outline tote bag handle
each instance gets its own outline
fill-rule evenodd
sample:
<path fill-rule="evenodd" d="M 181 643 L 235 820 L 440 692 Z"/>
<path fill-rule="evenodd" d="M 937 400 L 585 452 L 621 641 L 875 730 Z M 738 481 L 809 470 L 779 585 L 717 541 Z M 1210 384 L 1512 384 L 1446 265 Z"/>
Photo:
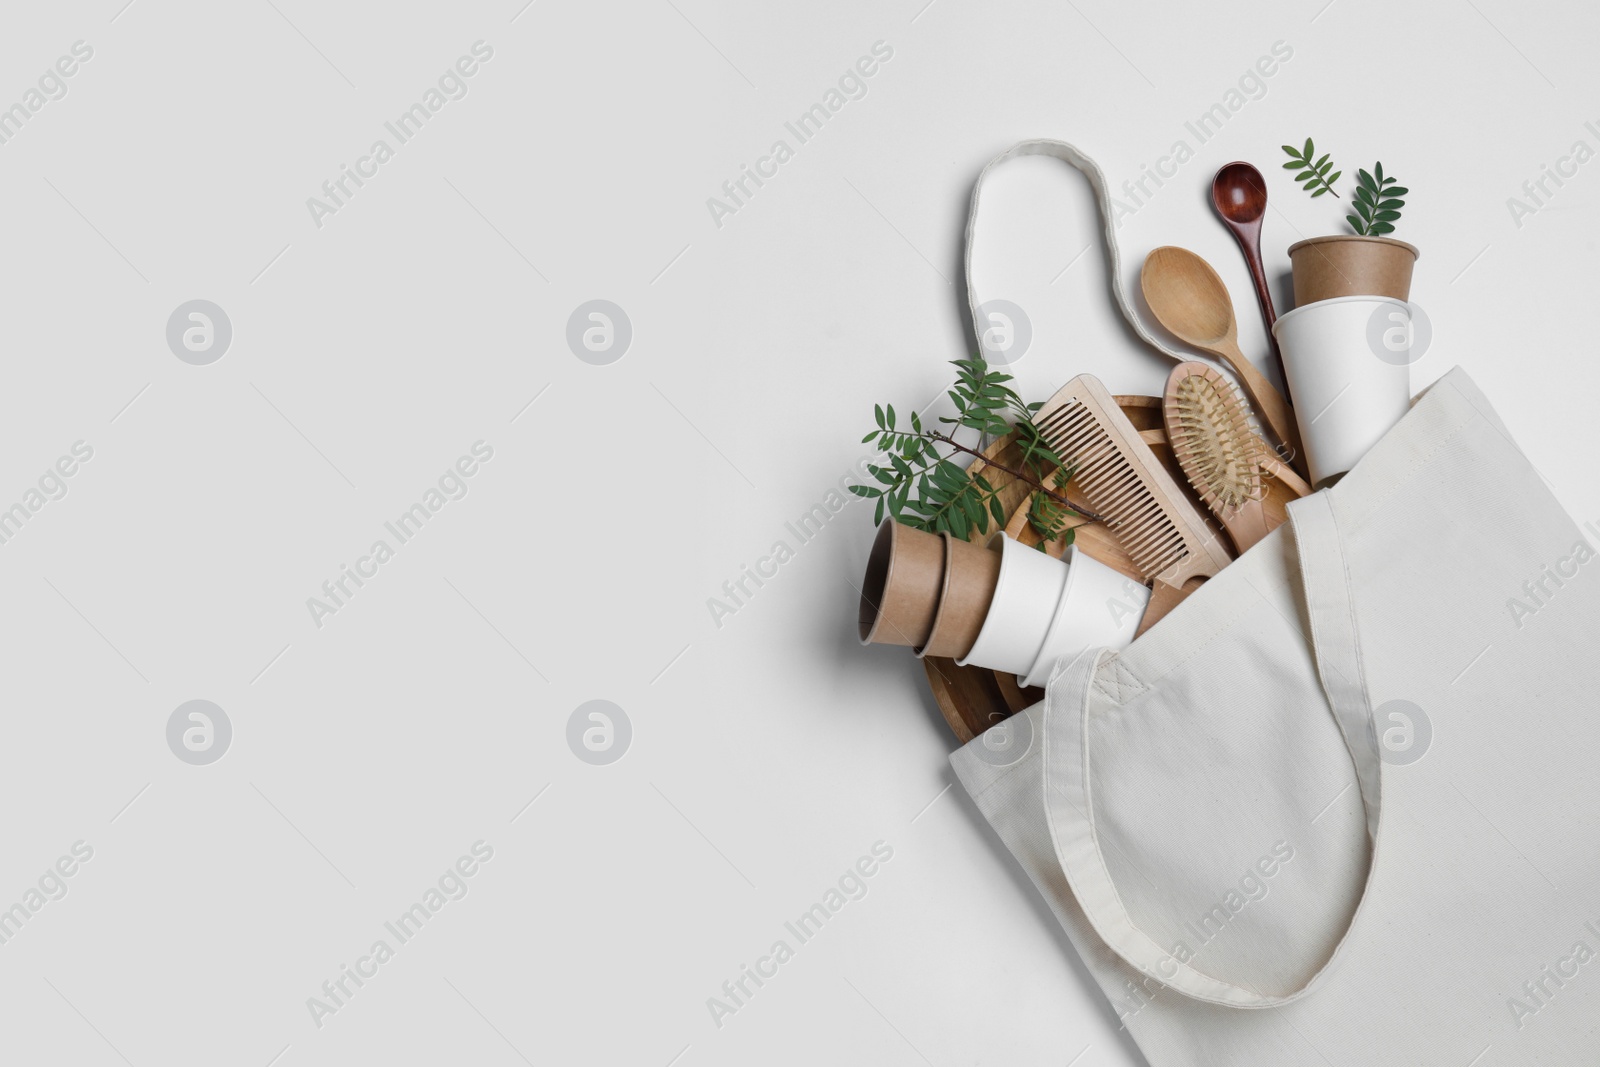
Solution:
<path fill-rule="evenodd" d="M 984 341 L 986 322 L 981 316 L 981 305 L 974 282 L 973 267 L 975 240 L 982 190 L 991 172 L 998 166 L 1012 159 L 1027 156 L 1044 156 L 1063 160 L 1086 176 L 1095 196 L 1102 222 L 1113 297 L 1120 311 L 1135 333 L 1155 350 L 1179 363 L 1188 358 L 1162 344 L 1144 325 L 1135 312 L 1123 285 L 1121 261 L 1109 188 L 1104 174 L 1093 159 L 1071 144 L 1058 140 L 1034 139 L 1019 142 L 987 163 L 980 173 L 973 187 L 965 236 L 965 254 L 964 267 L 968 303 L 979 349 L 987 358 L 989 350 Z"/>
<path fill-rule="evenodd" d="M 1088 705 L 1093 675 L 1104 653 L 1089 651 L 1065 667 L 1059 680 L 1052 680 L 1043 719 L 1044 805 L 1055 853 L 1073 893 L 1100 939 L 1127 963 L 1171 989 L 1200 1001 L 1242 1008 L 1277 1007 L 1311 993 L 1339 957 L 1371 893 L 1381 801 L 1381 759 L 1374 719 L 1367 693 L 1342 545 L 1329 494 L 1323 491 L 1289 504 L 1289 523 L 1296 541 L 1319 679 L 1354 766 L 1366 819 L 1369 870 L 1361 899 L 1329 960 L 1300 988 L 1285 994 L 1269 994 L 1204 974 L 1167 951 L 1135 924 L 1122 902 L 1101 851 L 1094 819 L 1093 766 L 1088 745 Z"/>

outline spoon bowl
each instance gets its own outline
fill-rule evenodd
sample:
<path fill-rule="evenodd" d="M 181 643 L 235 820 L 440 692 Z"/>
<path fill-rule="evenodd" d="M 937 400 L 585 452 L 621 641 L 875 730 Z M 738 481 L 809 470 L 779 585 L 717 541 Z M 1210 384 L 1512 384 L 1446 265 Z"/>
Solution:
<path fill-rule="evenodd" d="M 1163 246 L 1150 252 L 1141 271 L 1141 289 L 1154 316 L 1168 331 L 1189 345 L 1218 357 L 1236 376 L 1273 435 L 1289 449 L 1291 458 L 1301 455 L 1300 438 L 1289 408 L 1283 397 L 1239 349 L 1234 308 L 1226 287 L 1209 263 L 1195 253 L 1177 246 Z"/>
<path fill-rule="evenodd" d="M 1267 198 L 1264 180 L 1257 168 L 1245 162 L 1233 162 L 1220 169 L 1215 175 L 1212 188 L 1213 204 L 1224 221 L 1239 226 L 1258 225 L 1266 210 Z"/>
<path fill-rule="evenodd" d="M 1167 330 L 1186 343 L 1204 351 L 1235 343 L 1237 328 L 1232 301 L 1222 280 L 1205 260 L 1185 248 L 1165 246 L 1151 251 L 1141 272 L 1141 285 L 1147 301 L 1156 317 Z"/>

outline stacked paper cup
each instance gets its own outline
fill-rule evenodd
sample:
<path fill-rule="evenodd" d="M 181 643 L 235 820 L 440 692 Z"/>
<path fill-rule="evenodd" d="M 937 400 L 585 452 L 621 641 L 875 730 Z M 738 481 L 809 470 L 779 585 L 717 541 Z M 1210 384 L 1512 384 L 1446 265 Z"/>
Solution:
<path fill-rule="evenodd" d="M 919 656 L 953 657 L 960 663 L 1016 674 L 1023 685 L 1045 685 L 1056 663 L 1092 648 L 1124 649 L 1133 639 L 1149 602 L 1149 589 L 1071 546 L 1061 560 L 997 533 L 984 546 L 887 522 L 880 527 L 863 584 L 859 621 L 861 641 L 915 647 Z"/>
<path fill-rule="evenodd" d="M 1421 355 L 1409 295 L 1412 270 L 1419 253 L 1411 245 L 1383 237 L 1337 236 L 1298 242 L 1290 247 L 1297 307 L 1278 319 L 1272 331 L 1279 344 L 1313 485 L 1319 489 L 1345 474 L 1410 408 L 1409 364 Z"/>

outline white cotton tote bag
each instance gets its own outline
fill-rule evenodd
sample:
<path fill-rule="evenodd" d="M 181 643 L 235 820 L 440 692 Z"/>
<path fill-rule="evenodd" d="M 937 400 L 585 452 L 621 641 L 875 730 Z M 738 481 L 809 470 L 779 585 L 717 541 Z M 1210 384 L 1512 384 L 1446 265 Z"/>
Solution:
<path fill-rule="evenodd" d="M 1124 652 L 1092 651 L 1056 666 L 1044 701 L 989 730 L 951 756 L 960 782 L 1047 901 L 1152 1067 L 1600 1065 L 1600 560 L 1465 372 L 1444 376 L 1338 485 L 1292 504 L 1288 522 L 1203 586 Z"/>

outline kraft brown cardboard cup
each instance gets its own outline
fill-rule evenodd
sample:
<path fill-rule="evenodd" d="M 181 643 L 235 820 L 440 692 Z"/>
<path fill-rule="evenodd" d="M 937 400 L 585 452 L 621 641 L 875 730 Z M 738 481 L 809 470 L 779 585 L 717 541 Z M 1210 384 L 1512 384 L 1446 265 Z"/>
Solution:
<path fill-rule="evenodd" d="M 941 537 L 890 520 L 882 523 L 870 554 L 862 588 L 858 619 L 859 635 L 863 644 L 884 644 L 916 647 L 924 644 L 932 631 L 945 576 L 947 549 Z"/>
<path fill-rule="evenodd" d="M 946 531 L 942 536 L 950 553 L 934 626 L 925 645 L 917 649 L 918 657 L 964 658 L 972 649 L 987 617 L 999 578 L 1001 559 L 1000 553 L 985 546 L 955 538 Z"/>
<path fill-rule="evenodd" d="M 1419 257 L 1418 250 L 1407 243 L 1389 238 L 1352 235 L 1335 235 L 1300 241 L 1290 246 L 1295 304 L 1299 307 L 1326 300 L 1352 296 L 1387 297 L 1402 301 L 1408 301 L 1414 265 Z"/>

